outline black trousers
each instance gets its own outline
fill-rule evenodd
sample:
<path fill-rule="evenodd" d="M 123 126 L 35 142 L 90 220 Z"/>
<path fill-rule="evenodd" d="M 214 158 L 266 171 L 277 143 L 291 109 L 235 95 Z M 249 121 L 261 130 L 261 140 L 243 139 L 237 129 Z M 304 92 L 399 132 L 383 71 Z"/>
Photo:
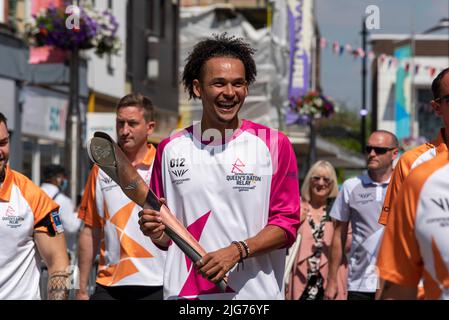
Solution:
<path fill-rule="evenodd" d="M 97 283 L 96 286 L 95 291 L 90 298 L 90 300 L 163 300 L 163 286 L 119 286 L 109 287 L 101 285 Z"/>
<path fill-rule="evenodd" d="M 348 300 L 375 300 L 375 292 L 362 292 L 352 291 L 348 291 Z"/>

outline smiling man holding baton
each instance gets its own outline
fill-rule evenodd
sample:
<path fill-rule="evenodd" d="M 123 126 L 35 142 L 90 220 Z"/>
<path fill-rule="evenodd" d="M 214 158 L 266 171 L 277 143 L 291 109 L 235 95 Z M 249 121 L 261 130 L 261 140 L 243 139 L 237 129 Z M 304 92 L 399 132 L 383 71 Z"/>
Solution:
<path fill-rule="evenodd" d="M 189 56 L 183 74 L 183 82 L 191 97 L 201 99 L 203 107 L 202 121 L 164 140 L 158 147 L 150 186 L 159 197 L 165 198 L 169 207 L 208 253 L 193 266 L 178 247 L 171 244 L 158 212 L 153 210 L 142 210 L 140 220 L 141 230 L 161 248 L 168 248 L 167 259 L 164 271 L 164 299 L 192 298 L 207 299 L 283 299 L 283 277 L 286 248 L 294 242 L 299 222 L 299 191 L 296 159 L 290 142 L 282 133 L 246 120 L 239 119 L 238 114 L 248 93 L 248 85 L 255 81 L 256 67 L 252 56 L 254 51 L 248 44 L 239 39 L 222 34 L 198 43 Z M 215 284 L 227 275 L 228 285 L 224 293 Z"/>

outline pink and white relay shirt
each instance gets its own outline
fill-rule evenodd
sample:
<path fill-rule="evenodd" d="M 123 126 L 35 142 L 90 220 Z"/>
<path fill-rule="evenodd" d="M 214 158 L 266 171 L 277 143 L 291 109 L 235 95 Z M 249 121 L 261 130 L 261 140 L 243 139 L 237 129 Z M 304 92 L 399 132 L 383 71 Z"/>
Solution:
<path fill-rule="evenodd" d="M 244 120 L 241 128 L 232 133 L 232 138 L 225 144 L 211 142 L 207 145 L 201 142 L 200 122 L 161 142 L 158 147 L 151 180 L 151 187 L 159 197 L 165 197 L 170 209 L 200 243 L 208 253 L 230 245 L 233 240 L 243 240 L 254 236 L 268 225 L 276 225 L 284 230 L 287 247 L 295 241 L 299 220 L 299 189 L 296 158 L 288 138 L 278 131 Z M 225 293 L 221 293 L 218 288 L 198 274 L 190 261 L 176 245 L 171 245 L 168 250 L 164 274 L 164 299 L 284 299 L 283 277 L 286 249 L 282 248 L 269 253 L 246 259 L 244 263 L 244 270 L 235 267 L 228 273 L 228 287 Z M 206 131 L 203 135 L 203 140 L 211 141 L 210 136 L 217 137 L 219 131 Z"/>

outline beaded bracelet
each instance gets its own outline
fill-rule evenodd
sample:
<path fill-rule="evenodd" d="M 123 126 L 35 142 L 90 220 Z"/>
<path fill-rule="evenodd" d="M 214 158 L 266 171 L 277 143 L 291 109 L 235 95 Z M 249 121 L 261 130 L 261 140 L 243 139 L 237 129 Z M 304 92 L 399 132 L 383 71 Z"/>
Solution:
<path fill-rule="evenodd" d="M 246 241 L 244 239 L 243 241 L 239 241 L 242 245 L 244 247 L 245 251 L 246 254 L 245 259 L 249 257 L 250 253 L 250 250 L 248 245 Z"/>
<path fill-rule="evenodd" d="M 241 243 L 237 241 L 232 241 L 232 244 L 236 245 L 238 249 L 240 257 L 237 267 L 237 271 L 239 271 L 239 266 L 241 262 L 242 265 L 242 270 L 244 270 L 243 255 L 243 251 Z"/>

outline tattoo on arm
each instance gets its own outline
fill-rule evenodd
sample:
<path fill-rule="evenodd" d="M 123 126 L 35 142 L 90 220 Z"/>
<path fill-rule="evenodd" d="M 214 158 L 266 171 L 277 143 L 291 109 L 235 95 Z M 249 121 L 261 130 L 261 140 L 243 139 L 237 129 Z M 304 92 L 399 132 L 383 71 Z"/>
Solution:
<path fill-rule="evenodd" d="M 59 271 L 51 274 L 49 278 L 47 287 L 48 293 L 48 300 L 67 300 L 69 292 L 70 284 L 70 273 L 63 271 Z"/>

